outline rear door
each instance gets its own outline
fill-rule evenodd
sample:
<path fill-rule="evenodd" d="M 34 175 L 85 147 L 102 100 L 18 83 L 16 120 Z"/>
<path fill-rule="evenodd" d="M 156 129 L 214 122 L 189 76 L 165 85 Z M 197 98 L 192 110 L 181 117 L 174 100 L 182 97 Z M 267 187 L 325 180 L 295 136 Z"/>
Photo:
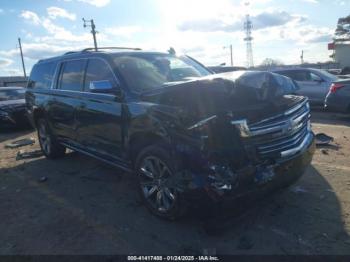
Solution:
<path fill-rule="evenodd" d="M 122 103 L 120 95 L 120 86 L 119 82 L 108 63 L 108 62 L 101 58 L 89 58 L 86 70 L 84 84 L 84 92 L 81 97 L 77 112 L 77 129 L 78 133 L 77 140 L 86 150 L 94 154 L 100 155 L 112 161 L 121 158 L 123 133 L 122 132 L 123 123 L 122 110 Z M 90 89 L 92 83 L 101 82 L 101 81 L 110 83 L 113 88 L 112 90 L 98 91 Z"/>
<path fill-rule="evenodd" d="M 82 90 L 84 71 L 86 65 L 87 59 L 75 59 L 61 62 L 57 80 L 55 87 L 52 91 L 52 97 L 49 108 L 49 116 L 52 127 L 51 127 L 56 136 L 62 140 L 66 141 L 73 144 L 76 137 L 76 131 L 77 127 L 76 122 L 76 110 L 80 103 L 80 98 Z"/>

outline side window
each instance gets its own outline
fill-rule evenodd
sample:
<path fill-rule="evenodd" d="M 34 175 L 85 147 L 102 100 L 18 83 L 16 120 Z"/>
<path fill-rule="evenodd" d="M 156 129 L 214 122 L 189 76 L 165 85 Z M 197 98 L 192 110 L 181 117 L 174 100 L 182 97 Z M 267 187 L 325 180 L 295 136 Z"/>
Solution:
<path fill-rule="evenodd" d="M 309 72 L 300 70 L 295 70 L 297 71 L 290 71 L 289 76 L 291 78 L 296 81 L 310 81 L 311 79 L 311 77 Z"/>
<path fill-rule="evenodd" d="M 61 67 L 59 81 L 58 88 L 64 90 L 77 91 L 81 91 L 82 84 L 86 60 L 73 60 L 65 62 L 61 65 Z"/>
<path fill-rule="evenodd" d="M 115 87 L 117 84 L 113 73 L 108 65 L 105 61 L 98 59 L 90 59 L 88 63 L 84 84 L 84 91 L 89 91 L 90 82 L 107 80 Z"/>
<path fill-rule="evenodd" d="M 311 80 L 317 82 L 321 82 L 322 81 L 321 77 L 320 77 L 317 75 L 313 73 L 310 73 L 311 77 Z"/>
<path fill-rule="evenodd" d="M 51 62 L 47 63 L 44 63 L 35 65 L 32 70 L 29 81 L 28 82 L 28 88 L 31 88 L 46 89 L 51 87 L 51 85 L 53 77 L 56 67 L 57 62 Z"/>

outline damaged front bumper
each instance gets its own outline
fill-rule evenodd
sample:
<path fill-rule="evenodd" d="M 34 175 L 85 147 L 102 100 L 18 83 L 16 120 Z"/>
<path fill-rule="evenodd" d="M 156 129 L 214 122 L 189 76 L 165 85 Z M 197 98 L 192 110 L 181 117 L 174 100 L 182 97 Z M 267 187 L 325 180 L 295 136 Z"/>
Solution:
<path fill-rule="evenodd" d="M 245 167 L 238 170 L 234 170 L 228 166 L 210 165 L 208 169 L 213 172 L 206 174 L 200 174 L 193 172 L 187 172 L 182 175 L 182 182 L 181 191 L 190 199 L 203 199 L 203 195 L 211 199 L 216 201 L 239 198 L 247 195 L 269 190 L 276 190 L 290 185 L 300 178 L 311 162 L 315 149 L 314 133 L 310 132 L 299 146 L 293 149 L 293 152 L 287 152 L 273 163 L 247 164 Z"/>

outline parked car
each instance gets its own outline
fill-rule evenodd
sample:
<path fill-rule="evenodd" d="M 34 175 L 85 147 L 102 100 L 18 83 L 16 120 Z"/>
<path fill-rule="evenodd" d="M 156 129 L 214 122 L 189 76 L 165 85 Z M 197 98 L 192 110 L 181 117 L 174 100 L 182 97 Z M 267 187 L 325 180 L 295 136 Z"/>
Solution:
<path fill-rule="evenodd" d="M 325 102 L 325 109 L 333 111 L 336 111 L 346 113 L 350 113 L 350 79 L 346 80 L 340 80 L 333 83 L 332 84 L 326 97 Z"/>
<path fill-rule="evenodd" d="M 292 80 L 296 81 L 299 87 L 297 94 L 302 95 L 308 97 L 311 105 L 319 106 L 323 106 L 325 98 L 332 83 L 338 79 L 335 75 L 331 74 L 324 70 L 319 69 L 303 68 L 293 68 L 289 69 L 285 69 L 275 70 L 274 72 L 291 78 Z"/>
<path fill-rule="evenodd" d="M 21 87 L 0 87 L 0 127 L 9 127 L 29 125 L 28 119 L 25 113 L 25 89 Z"/>
<path fill-rule="evenodd" d="M 236 71 L 247 70 L 245 67 L 233 66 L 208 66 L 207 68 L 214 72 L 215 73 L 219 73 L 232 72 Z"/>
<path fill-rule="evenodd" d="M 194 201 L 219 201 L 238 197 L 255 192 L 288 186 L 300 177 L 311 161 L 314 150 L 314 136 L 310 127 L 308 98 L 297 96 L 285 96 L 283 88 L 274 74 L 267 72 L 238 72 L 215 75 L 189 57 L 130 49 L 100 49 L 96 51 L 89 49 L 39 61 L 33 68 L 26 93 L 27 110 L 33 123 L 37 128 L 40 145 L 45 156 L 52 159 L 64 156 L 67 148 L 92 156 L 136 175 L 140 193 L 147 207 L 155 214 L 161 217 L 172 219 L 182 216 Z"/>

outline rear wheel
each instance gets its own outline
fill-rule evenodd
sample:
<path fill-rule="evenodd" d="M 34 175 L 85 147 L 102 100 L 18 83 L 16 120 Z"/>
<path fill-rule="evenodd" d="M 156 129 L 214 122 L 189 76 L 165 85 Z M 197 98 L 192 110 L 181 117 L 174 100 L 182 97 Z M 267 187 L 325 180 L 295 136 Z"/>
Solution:
<path fill-rule="evenodd" d="M 37 122 L 38 137 L 41 149 L 44 155 L 48 158 L 53 158 L 51 159 L 62 157 L 64 156 L 66 149 L 66 148 L 57 142 L 54 138 L 49 131 L 49 129 L 47 123 L 44 119 L 39 119 Z"/>
<path fill-rule="evenodd" d="M 150 210 L 151 212 L 160 217 L 170 219 L 174 219 L 178 218 L 184 214 L 186 209 L 185 202 L 177 188 L 173 178 L 176 171 L 179 168 L 166 150 L 160 146 L 155 145 L 153 146 L 148 146 L 141 151 L 137 158 L 135 166 L 139 184 L 139 189 L 142 197 L 146 205 Z"/>

